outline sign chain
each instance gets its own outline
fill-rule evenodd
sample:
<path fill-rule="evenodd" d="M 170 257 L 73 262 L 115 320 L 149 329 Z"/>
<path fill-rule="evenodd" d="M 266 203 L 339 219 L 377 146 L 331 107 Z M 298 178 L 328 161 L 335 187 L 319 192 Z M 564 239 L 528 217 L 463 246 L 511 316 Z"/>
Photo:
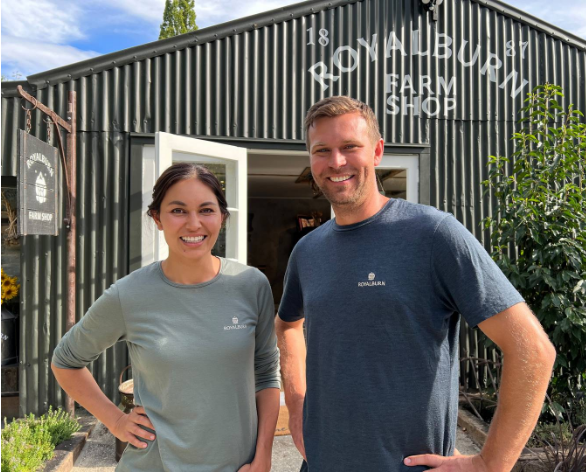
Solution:
<path fill-rule="evenodd" d="M 31 112 L 36 109 L 38 104 L 37 99 L 33 98 L 34 102 L 33 103 L 34 106 L 30 109 L 26 107 L 23 105 L 21 105 L 22 109 L 26 111 L 26 131 L 29 135 L 32 127 L 31 121 L 32 123 L 32 114 Z"/>

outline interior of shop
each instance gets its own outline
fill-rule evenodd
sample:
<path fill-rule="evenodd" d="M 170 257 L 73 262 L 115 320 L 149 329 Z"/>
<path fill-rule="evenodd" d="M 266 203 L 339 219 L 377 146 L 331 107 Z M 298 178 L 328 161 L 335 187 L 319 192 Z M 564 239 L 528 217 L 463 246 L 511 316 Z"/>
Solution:
<path fill-rule="evenodd" d="M 311 186 L 311 179 L 308 155 L 304 153 L 263 152 L 248 152 L 248 264 L 261 270 L 267 277 L 271 284 L 276 305 L 280 301 L 283 290 L 283 281 L 290 253 L 299 239 L 327 221 L 331 218 L 331 207 L 323 195 L 314 192 Z M 376 171 L 380 186 L 388 197 L 406 198 L 406 171 L 402 169 L 382 169 Z"/>

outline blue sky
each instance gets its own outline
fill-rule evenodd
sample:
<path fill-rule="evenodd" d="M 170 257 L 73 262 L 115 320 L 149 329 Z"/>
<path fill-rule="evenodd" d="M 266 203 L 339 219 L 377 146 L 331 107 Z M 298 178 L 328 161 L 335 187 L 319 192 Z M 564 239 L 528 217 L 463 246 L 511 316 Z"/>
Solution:
<path fill-rule="evenodd" d="M 18 74 L 24 77 L 89 58 L 157 40 L 165 0 L 1 0 L 1 59 L 2 75 L 11 80 Z M 586 39 L 586 0 L 506 0 L 507 3 Z M 201 2 L 196 0 L 197 25 L 202 28 L 294 3 L 299 0 L 216 0 Z"/>

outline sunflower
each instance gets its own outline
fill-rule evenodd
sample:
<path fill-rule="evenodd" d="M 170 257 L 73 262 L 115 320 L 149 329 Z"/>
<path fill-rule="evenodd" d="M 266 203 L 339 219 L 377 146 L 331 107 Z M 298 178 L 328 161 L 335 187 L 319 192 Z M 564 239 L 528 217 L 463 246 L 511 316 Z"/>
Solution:
<path fill-rule="evenodd" d="M 17 283 L 18 277 L 11 277 L 6 274 L 2 268 L 1 273 L 2 277 L 1 286 L 1 299 L 2 305 L 6 301 L 11 299 L 17 296 L 21 285 Z"/>

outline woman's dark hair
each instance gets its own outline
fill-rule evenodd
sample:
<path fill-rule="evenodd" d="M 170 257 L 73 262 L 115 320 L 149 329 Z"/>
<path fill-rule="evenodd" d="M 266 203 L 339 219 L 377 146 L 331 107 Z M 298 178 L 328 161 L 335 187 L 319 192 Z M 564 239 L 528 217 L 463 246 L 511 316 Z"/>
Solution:
<path fill-rule="evenodd" d="M 152 202 L 148 207 L 147 215 L 153 218 L 153 213 L 160 214 L 160 208 L 163 200 L 168 190 L 175 184 L 183 180 L 193 178 L 197 179 L 203 183 L 212 190 L 218 201 L 224 224 L 230 214 L 225 196 L 218 178 L 208 169 L 204 166 L 194 163 L 182 162 L 174 164 L 165 170 L 157 180 L 153 189 Z"/>

